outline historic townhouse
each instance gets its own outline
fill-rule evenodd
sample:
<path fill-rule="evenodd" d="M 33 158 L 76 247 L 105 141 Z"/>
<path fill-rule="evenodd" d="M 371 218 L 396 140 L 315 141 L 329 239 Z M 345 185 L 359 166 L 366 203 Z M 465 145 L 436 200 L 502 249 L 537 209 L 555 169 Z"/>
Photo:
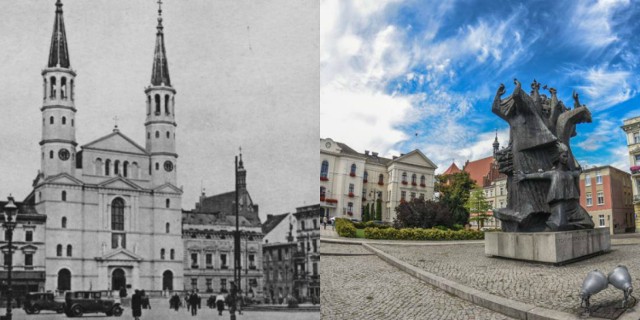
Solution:
<path fill-rule="evenodd" d="M 640 116 L 624 120 L 624 124 L 621 128 L 624 130 L 627 137 L 627 142 L 629 154 L 630 169 L 632 177 L 633 202 L 634 204 L 636 232 L 640 232 Z"/>

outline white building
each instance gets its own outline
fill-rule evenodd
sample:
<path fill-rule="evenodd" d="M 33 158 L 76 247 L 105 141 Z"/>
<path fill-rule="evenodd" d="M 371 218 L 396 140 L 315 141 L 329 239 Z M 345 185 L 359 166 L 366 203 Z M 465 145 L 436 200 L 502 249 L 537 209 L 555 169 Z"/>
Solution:
<path fill-rule="evenodd" d="M 636 232 L 640 232 L 640 117 L 636 117 L 624 120 L 624 124 L 621 128 L 625 131 L 627 138 L 627 142 L 629 154 L 629 158 L 632 183 L 633 197 L 635 216 Z"/>
<path fill-rule="evenodd" d="M 434 188 L 434 172 L 437 166 L 420 151 L 416 149 L 408 153 L 390 159 L 379 156 L 376 152 L 369 152 L 359 153 L 343 143 L 336 142 L 329 138 L 320 140 L 321 169 L 320 176 L 320 201 L 324 216 L 362 219 L 362 211 L 364 206 L 377 207 L 377 201 L 381 201 L 382 212 L 381 219 L 385 221 L 393 221 L 396 216 L 395 209 L 402 200 L 409 200 L 416 197 L 433 198 Z"/>
<path fill-rule="evenodd" d="M 74 84 L 76 73 L 71 67 L 63 18 L 62 4 L 58 0 L 48 64 L 42 72 L 43 88 L 42 122 L 24 125 L 42 125 L 41 156 L 41 167 L 33 184 L 34 188 L 24 203 L 33 203 L 37 212 L 47 215 L 45 233 L 46 243 L 45 256 L 46 290 L 115 290 L 124 286 L 150 290 L 183 289 L 183 254 L 181 220 L 181 188 L 177 188 L 177 160 L 175 134 L 176 129 L 174 96 L 176 92 L 170 81 L 161 18 L 158 22 L 151 83 L 142 93 L 146 96 L 146 105 L 139 106 L 140 124 L 146 127 L 144 148 L 115 128 L 112 132 L 78 148 L 75 131 L 78 110 L 75 105 L 75 96 L 88 93 L 75 91 Z M 161 252 L 176 252 L 171 258 L 161 257 Z"/>

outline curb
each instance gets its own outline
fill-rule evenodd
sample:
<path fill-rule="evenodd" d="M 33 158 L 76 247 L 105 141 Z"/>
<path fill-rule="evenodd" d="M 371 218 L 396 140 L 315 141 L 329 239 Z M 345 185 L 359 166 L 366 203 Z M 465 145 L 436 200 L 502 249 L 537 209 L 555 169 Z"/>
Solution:
<path fill-rule="evenodd" d="M 543 308 L 491 294 L 469 287 L 460 284 L 425 271 L 402 261 L 366 243 L 361 244 L 368 250 L 376 254 L 379 258 L 401 270 L 423 281 L 469 302 L 517 319 L 528 320 L 553 320 L 558 319 L 565 320 L 574 320 L 583 319 L 576 315 L 554 310 Z M 632 318 L 626 316 L 634 316 L 629 313 L 619 319 L 638 319 L 638 317 Z"/>
<path fill-rule="evenodd" d="M 321 236 L 320 240 L 321 242 L 341 244 L 354 245 L 372 244 L 387 245 L 407 245 L 430 246 L 455 245 L 482 244 L 483 244 L 485 240 L 473 240 L 443 241 L 439 242 L 431 241 L 428 242 L 424 241 L 412 241 L 394 240 L 390 241 L 378 240 L 365 239 L 359 240 L 355 240 L 340 238 L 322 238 Z"/>

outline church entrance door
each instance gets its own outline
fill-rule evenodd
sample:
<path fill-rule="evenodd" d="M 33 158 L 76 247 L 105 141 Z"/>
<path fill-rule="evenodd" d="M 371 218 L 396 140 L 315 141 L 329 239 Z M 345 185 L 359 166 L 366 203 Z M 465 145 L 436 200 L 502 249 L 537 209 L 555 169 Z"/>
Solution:
<path fill-rule="evenodd" d="M 122 288 L 126 287 L 126 278 L 125 273 L 122 269 L 118 268 L 112 272 L 112 290 L 119 290 Z"/>
<path fill-rule="evenodd" d="M 60 291 L 66 291 L 71 290 L 71 272 L 67 269 L 63 269 L 58 272 L 58 285 L 57 289 Z"/>
<path fill-rule="evenodd" d="M 163 273 L 163 284 L 162 286 L 163 290 L 173 290 L 173 275 L 171 271 L 168 270 Z"/>

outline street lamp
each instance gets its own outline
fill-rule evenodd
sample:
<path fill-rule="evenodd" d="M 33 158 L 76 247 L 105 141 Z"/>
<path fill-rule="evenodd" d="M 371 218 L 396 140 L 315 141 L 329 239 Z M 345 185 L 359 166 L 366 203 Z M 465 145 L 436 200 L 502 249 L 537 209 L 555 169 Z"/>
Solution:
<path fill-rule="evenodd" d="M 8 269 L 7 282 L 8 286 L 7 293 L 7 307 L 6 316 L 2 319 L 11 320 L 12 318 L 11 300 L 12 298 L 12 255 L 13 251 L 12 244 L 13 231 L 16 226 L 16 222 L 14 221 L 14 217 L 17 212 L 17 206 L 15 205 L 13 197 L 10 195 L 8 198 L 8 202 L 4 208 L 4 219 L 3 228 L 7 230 L 6 236 L 8 237 L 8 246 L 3 246 L 2 251 L 8 259 L 5 263 Z"/>

